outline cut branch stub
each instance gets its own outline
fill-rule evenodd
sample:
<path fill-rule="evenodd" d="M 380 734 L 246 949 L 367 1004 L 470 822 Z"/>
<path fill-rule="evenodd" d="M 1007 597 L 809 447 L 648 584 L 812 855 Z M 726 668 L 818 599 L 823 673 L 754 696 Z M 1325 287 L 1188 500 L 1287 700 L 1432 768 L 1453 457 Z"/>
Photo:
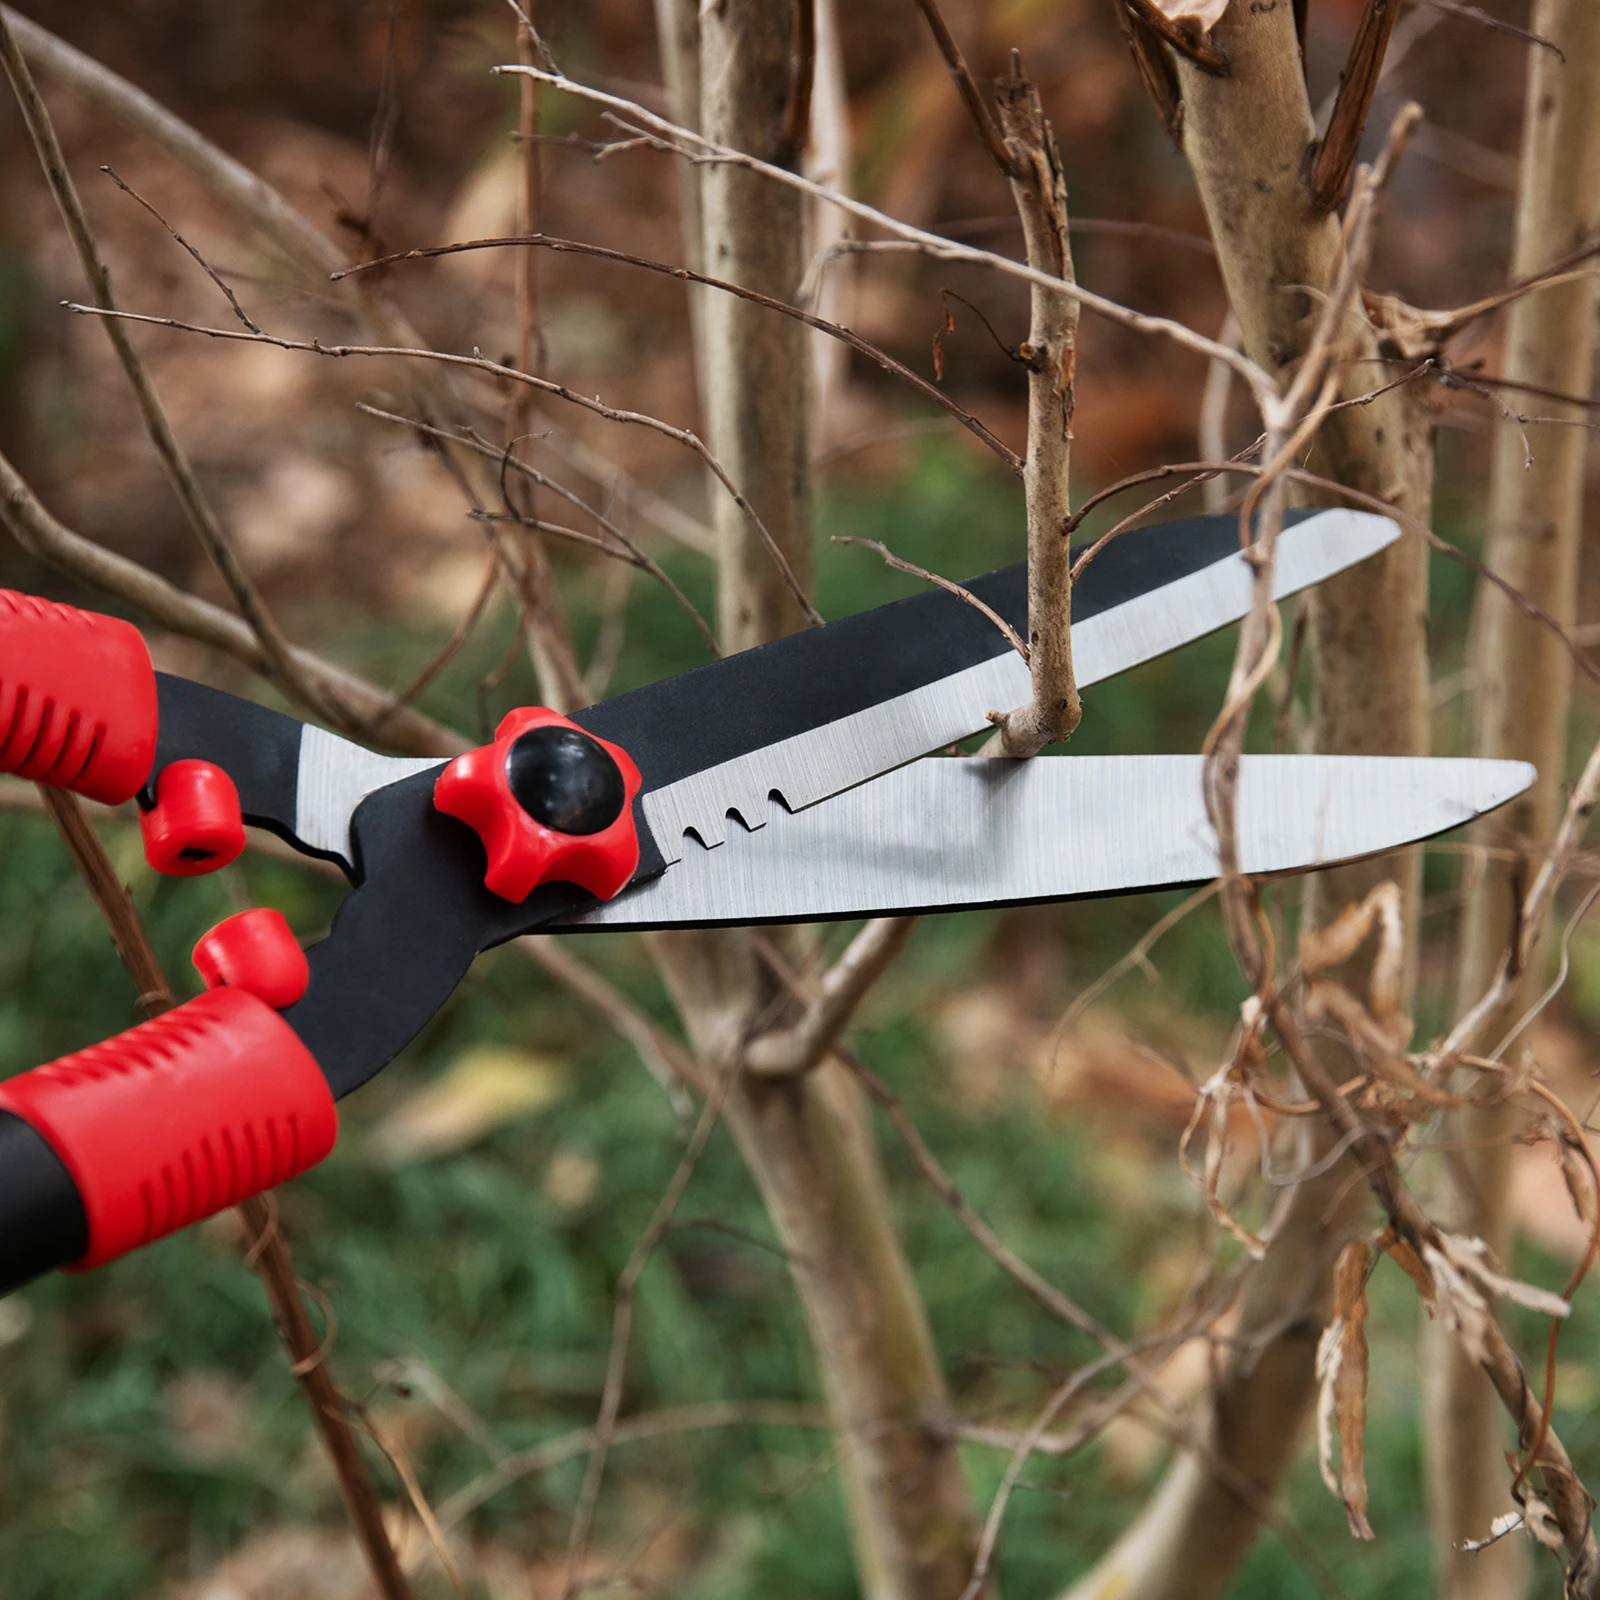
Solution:
<path fill-rule="evenodd" d="M 1066 529 L 1070 512 L 1069 481 L 1078 307 L 1075 301 L 1036 284 L 1032 287 L 1029 337 L 1019 352 L 1028 370 L 1029 420 L 1024 476 L 1028 532 L 1029 662 L 1034 696 L 1025 707 L 990 714 L 1000 734 L 998 753 L 1017 757 L 1033 756 L 1047 744 L 1070 737 L 1082 716 L 1072 660 L 1070 619 L 1071 555 Z M 1014 57 L 1011 73 L 997 84 L 998 113 L 1015 174 L 1008 180 L 1023 228 L 1028 265 L 1061 281 L 1073 282 L 1065 181 L 1054 137 L 1036 92 Z"/>

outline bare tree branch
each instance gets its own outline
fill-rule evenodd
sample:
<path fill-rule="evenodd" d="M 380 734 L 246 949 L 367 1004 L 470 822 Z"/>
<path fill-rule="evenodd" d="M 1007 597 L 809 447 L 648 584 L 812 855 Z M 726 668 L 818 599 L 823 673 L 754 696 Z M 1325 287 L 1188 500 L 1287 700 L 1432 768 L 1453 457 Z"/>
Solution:
<path fill-rule="evenodd" d="M 596 1502 L 620 1408 L 631 1333 L 635 1291 L 639 1280 L 665 1233 L 714 1128 L 737 1068 L 727 1063 L 713 1077 L 697 1125 L 675 1171 L 622 1271 L 616 1290 L 612 1333 L 599 1414 L 594 1429 L 594 1441 L 569 1535 L 563 1595 L 575 1594 L 587 1558 Z"/>
<path fill-rule="evenodd" d="M 1035 283 L 1030 290 L 1030 334 L 1021 352 L 1028 372 L 1029 428 L 1024 477 L 1028 532 L 1028 638 L 1032 697 L 1026 706 L 990 716 L 998 731 L 998 754 L 1030 758 L 1047 744 L 1069 738 L 1083 716 L 1072 661 L 1071 632 L 1072 561 L 1067 526 L 1070 511 L 1069 472 L 1079 305 Z M 1073 280 L 1065 181 L 1055 140 L 1035 87 L 1025 78 L 1015 55 L 1010 75 L 998 84 L 1000 118 L 1011 160 L 1008 177 L 1023 229 L 1028 265 L 1067 283 Z"/>
<path fill-rule="evenodd" d="M 0 455 L 0 519 L 23 548 L 38 559 L 97 589 L 118 595 L 157 624 L 217 649 L 259 673 L 268 674 L 269 664 L 258 639 L 245 622 L 202 599 L 186 593 L 144 567 L 97 544 L 59 523 L 43 506 L 10 462 Z M 447 756 L 466 748 L 468 741 L 411 707 L 401 705 L 392 694 L 300 648 L 290 646 L 297 670 L 311 680 L 327 684 L 329 700 L 349 708 L 336 726 L 406 754 Z"/>
<path fill-rule="evenodd" d="M 575 254 L 629 265 L 724 292 L 789 317 L 840 342 L 904 382 L 920 396 L 941 408 L 1004 460 L 1013 473 L 1022 474 L 1022 460 L 1001 441 L 982 422 L 923 377 L 848 328 L 783 301 L 729 281 L 620 250 L 541 234 L 519 237 L 482 239 L 410 250 L 346 269 L 335 277 L 343 277 L 377 267 L 483 249 L 504 248 L 548 249 L 556 253 Z"/>
<path fill-rule="evenodd" d="M 308 679 L 300 673 L 287 640 L 254 583 L 243 568 L 174 433 L 146 369 L 124 328 L 108 317 L 104 326 L 133 392 L 143 422 L 190 525 L 256 637 L 271 674 L 295 697 L 326 715 L 337 718 L 341 707 L 324 703 L 328 681 Z M 108 312 L 115 309 L 110 276 L 91 231 L 47 111 L 25 58 L 0 10 L 0 56 L 97 309 Z"/>
<path fill-rule="evenodd" d="M 557 74 L 533 72 L 543 82 L 618 113 L 654 133 L 666 151 L 692 160 L 741 166 L 798 189 L 886 231 L 933 258 L 982 265 L 1030 283 L 1036 283 L 1134 331 L 1163 336 L 1202 356 L 1222 360 L 1242 378 L 1259 401 L 1275 393 L 1274 381 L 1250 359 L 1177 322 L 1134 311 L 1082 287 L 1016 261 L 941 237 L 893 218 L 857 200 L 710 139 L 651 112 L 639 104 Z M 535 71 L 508 64 L 495 70 L 502 72 Z"/>
<path fill-rule="evenodd" d="M 916 918 L 877 918 L 868 922 L 823 976 L 802 1017 L 781 1031 L 759 1035 L 746 1047 L 745 1058 L 749 1071 L 774 1078 L 807 1072 L 826 1055 L 869 990 L 903 950 L 915 926 Z"/>
<path fill-rule="evenodd" d="M 1372 98 L 1382 73 L 1385 53 L 1401 8 L 1401 0 L 1367 0 L 1343 71 L 1326 135 L 1313 147 L 1314 155 L 1307 178 L 1314 206 L 1329 212 L 1343 201 L 1351 182 Z"/>
<path fill-rule="evenodd" d="M 754 530 L 791 593 L 797 596 L 813 626 L 823 620 L 803 594 L 788 561 L 745 496 L 696 434 L 644 413 L 609 406 L 560 384 L 476 355 L 468 356 L 426 348 L 328 344 L 315 339 L 306 341 L 191 323 L 177 319 L 99 307 L 64 301 L 65 309 L 84 315 L 146 324 L 223 340 L 269 344 L 283 349 L 339 359 L 370 357 L 421 360 L 482 372 L 494 377 L 529 386 L 615 422 L 640 426 L 675 440 L 697 455 L 717 478 Z"/>
<path fill-rule="evenodd" d="M 279 1227 L 275 1201 L 270 1194 L 250 1197 L 238 1207 L 249 1243 L 245 1261 L 261 1275 L 276 1325 L 338 1483 L 340 1492 L 379 1594 L 386 1600 L 408 1600 L 411 1593 L 384 1524 L 381 1503 L 352 1429 L 345 1402 L 326 1364 L 327 1349 L 315 1334 L 304 1306 L 289 1247 Z M 128 891 L 85 816 L 76 795 L 40 784 L 38 791 L 104 917 L 116 951 L 135 983 L 140 1009 L 146 1017 L 159 1016 L 177 1003 Z"/>
<path fill-rule="evenodd" d="M 936 0 L 915 0 L 925 20 L 961 98 L 979 134 L 1000 172 L 1009 179 L 1022 176 L 1015 157 L 988 104 L 983 98 L 961 51 L 949 29 Z"/>

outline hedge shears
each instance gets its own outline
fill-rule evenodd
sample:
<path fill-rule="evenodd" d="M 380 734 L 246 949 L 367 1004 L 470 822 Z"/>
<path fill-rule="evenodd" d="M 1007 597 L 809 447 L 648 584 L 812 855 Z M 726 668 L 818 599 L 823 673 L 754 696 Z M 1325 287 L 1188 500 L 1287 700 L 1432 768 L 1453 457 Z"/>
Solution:
<path fill-rule="evenodd" d="M 147 860 L 165 874 L 199 875 L 235 859 L 254 825 L 340 867 L 352 883 L 326 937 L 304 949 L 279 913 L 262 907 L 225 919 L 195 946 L 204 993 L 121 1035 L 0 1082 L 0 1294 L 54 1267 L 92 1268 L 283 1182 L 325 1158 L 337 1138 L 337 1103 L 392 1060 L 446 1001 L 479 953 L 524 933 L 822 920 L 1046 901 L 1204 882 L 1219 870 L 1196 755 L 963 760 L 943 753 L 1031 694 L 1027 665 L 983 610 L 937 588 L 701 667 L 566 716 L 538 707 L 511 711 L 489 743 L 448 760 L 388 757 L 275 710 L 155 669 L 141 634 L 124 621 L 0 590 L 0 769 L 113 805 L 136 799 Z M 1242 869 L 1254 875 L 1302 871 L 1425 839 L 1506 802 L 1533 781 L 1525 763 L 1459 759 L 1245 756 L 1237 828 Z M 1238 620 L 1249 609 L 1252 572 L 1233 515 L 1176 521 L 1122 535 L 1098 552 L 1074 588 L 1074 654 L 1080 686 L 1103 680 Z M 1292 594 L 1375 553 L 1399 535 L 1390 520 L 1346 510 L 1294 513 L 1276 543 L 1275 594 Z M 966 590 L 1026 637 L 1026 572 L 1020 565 L 972 580 Z"/>

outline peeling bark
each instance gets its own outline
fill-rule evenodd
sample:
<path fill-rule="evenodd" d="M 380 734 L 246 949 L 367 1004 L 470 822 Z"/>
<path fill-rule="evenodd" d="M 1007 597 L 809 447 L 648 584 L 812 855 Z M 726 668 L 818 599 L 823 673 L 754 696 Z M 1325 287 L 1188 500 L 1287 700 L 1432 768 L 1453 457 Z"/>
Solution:
<path fill-rule="evenodd" d="M 1537 0 L 1530 26 L 1559 49 L 1530 49 L 1519 188 L 1510 278 L 1535 274 L 1591 238 L 1600 226 L 1600 8 Z M 1503 1458 L 1513 1436 L 1490 1385 L 1447 1334 L 1424 1327 L 1425 1456 L 1440 1594 L 1452 1600 L 1499 1600 L 1526 1587 L 1527 1542 L 1508 1538 L 1474 1555 L 1458 1551 L 1460 1541 L 1484 1538 L 1494 1516 L 1511 1508 Z M 1529 840 L 1534 849 L 1551 838 L 1561 810 L 1572 665 L 1559 640 L 1521 613 L 1500 590 L 1480 582 L 1469 654 L 1476 674 L 1474 755 L 1532 761 L 1541 771 L 1536 785 L 1476 833 L 1483 843 Z M 1578 408 L 1541 400 L 1538 410 L 1563 422 L 1496 425 L 1485 564 L 1567 627 L 1574 619 L 1587 435 Z M 1593 275 L 1519 298 L 1508 311 L 1504 374 L 1510 379 L 1580 396 L 1590 395 L 1599 290 Z M 1463 1114 L 1457 1131 L 1468 1147 L 1451 1163 L 1447 1226 L 1483 1237 L 1504 1261 L 1511 1241 L 1506 1214 L 1513 1112 L 1501 1106 Z M 1487 860 L 1473 871 L 1464 890 L 1458 980 L 1459 1009 L 1469 1008 L 1491 984 L 1510 936 L 1514 868 Z M 1544 985 L 1545 969 L 1531 962 L 1515 999 L 1483 1024 L 1473 1048 L 1490 1047 Z"/>

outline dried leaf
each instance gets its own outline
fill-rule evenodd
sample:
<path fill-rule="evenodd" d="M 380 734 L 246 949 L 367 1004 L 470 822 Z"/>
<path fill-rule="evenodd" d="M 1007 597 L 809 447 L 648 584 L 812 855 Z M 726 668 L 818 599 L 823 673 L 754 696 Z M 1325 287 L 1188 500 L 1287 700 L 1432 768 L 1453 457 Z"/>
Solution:
<path fill-rule="evenodd" d="M 1563 1548 L 1563 1535 L 1557 1518 L 1551 1506 L 1539 1497 L 1530 1494 L 1525 1503 L 1523 1523 L 1530 1536 L 1548 1549 L 1559 1551 Z"/>
<path fill-rule="evenodd" d="M 1562 1138 L 1560 1145 L 1563 1176 L 1576 1213 L 1581 1221 L 1592 1230 L 1595 1226 L 1596 1208 L 1593 1174 L 1589 1165 L 1573 1144 Z"/>
<path fill-rule="evenodd" d="M 1508 1534 L 1523 1526 L 1523 1515 L 1519 1512 L 1513 1511 L 1499 1515 L 1493 1519 L 1488 1536 L 1479 1540 L 1465 1540 L 1457 1543 L 1456 1548 L 1464 1553 L 1476 1553 L 1498 1542 Z"/>
<path fill-rule="evenodd" d="M 1308 975 L 1350 960 L 1375 926 L 1378 937 L 1368 985 L 1368 1009 L 1384 1036 L 1399 1050 L 1409 1041 L 1413 1024 L 1400 1010 L 1405 959 L 1404 927 L 1400 889 L 1391 879 L 1376 886 L 1363 901 L 1346 906 L 1326 928 L 1302 931 L 1299 942 L 1300 965 Z"/>
<path fill-rule="evenodd" d="M 1342 1249 L 1336 1268 L 1336 1315 L 1318 1342 L 1317 1367 L 1320 1384 L 1317 1423 L 1320 1467 L 1324 1483 L 1345 1505 L 1351 1536 L 1368 1541 L 1375 1536 L 1366 1515 L 1368 1496 L 1364 1470 L 1364 1436 L 1368 1367 L 1366 1282 L 1372 1254 L 1366 1245 L 1357 1241 Z M 1332 1464 L 1332 1442 L 1336 1431 L 1339 1442 L 1339 1471 L 1336 1477 Z"/>
<path fill-rule="evenodd" d="M 1409 1243 L 1389 1233 L 1380 1242 L 1380 1246 L 1406 1275 L 1412 1280 L 1424 1302 L 1431 1307 L 1435 1293 L 1434 1283 L 1426 1268 Z"/>
<path fill-rule="evenodd" d="M 1507 1277 L 1493 1270 L 1487 1263 L 1488 1246 L 1482 1239 L 1442 1233 L 1439 1238 L 1451 1260 L 1491 1294 L 1552 1317 L 1563 1318 L 1570 1314 L 1570 1305 L 1565 1299 L 1539 1287 Z"/>
<path fill-rule="evenodd" d="M 1433 1244 L 1424 1244 L 1421 1255 L 1436 1288 L 1431 1305 L 1439 1319 L 1456 1333 L 1470 1359 L 1477 1363 L 1483 1363 L 1488 1357 L 1487 1332 L 1490 1320 L 1487 1302 L 1484 1296 L 1449 1256 Z"/>
<path fill-rule="evenodd" d="M 1230 0 L 1153 0 L 1154 7 L 1173 22 L 1194 22 L 1206 31 L 1215 26 L 1226 12 Z"/>
<path fill-rule="evenodd" d="M 1488 1247 L 1483 1240 L 1440 1232 L 1435 1243 L 1423 1244 L 1422 1256 L 1436 1286 L 1433 1307 L 1438 1317 L 1458 1334 L 1469 1357 L 1477 1363 L 1489 1359 L 1490 1342 L 1487 1336 L 1493 1320 L 1488 1296 L 1507 1299 L 1554 1317 L 1565 1317 L 1571 1310 L 1566 1301 L 1543 1289 L 1508 1278 L 1493 1270 L 1486 1261 Z"/>
<path fill-rule="evenodd" d="M 439 1156 L 465 1148 L 490 1133 L 557 1100 L 565 1090 L 565 1074 L 558 1062 L 525 1052 L 489 1046 L 467 1050 L 449 1068 L 387 1115 L 377 1129 L 376 1140 L 385 1157 L 393 1163 Z"/>
<path fill-rule="evenodd" d="M 1399 1014 L 1381 1022 L 1350 991 L 1330 979 L 1314 978 L 1307 984 L 1306 1007 L 1308 1019 L 1314 1022 L 1331 1015 L 1343 1026 L 1369 1070 L 1429 1104 L 1453 1104 L 1449 1096 L 1422 1076 L 1402 1053 L 1404 1043 L 1409 1039 L 1413 1025 L 1411 1018 Z"/>

